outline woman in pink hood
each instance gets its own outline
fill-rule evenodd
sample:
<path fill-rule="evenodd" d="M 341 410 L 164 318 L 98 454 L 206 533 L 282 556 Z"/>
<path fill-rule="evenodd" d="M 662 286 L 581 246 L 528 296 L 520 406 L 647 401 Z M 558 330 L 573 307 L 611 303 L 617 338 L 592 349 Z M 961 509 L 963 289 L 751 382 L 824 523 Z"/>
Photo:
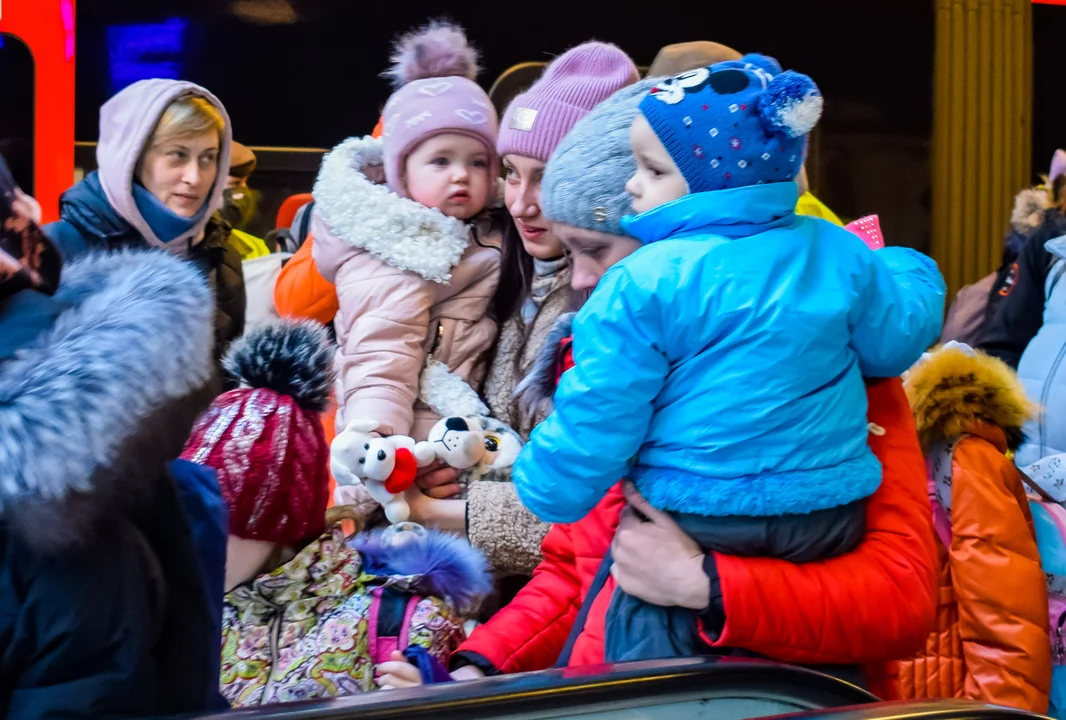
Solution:
<path fill-rule="evenodd" d="M 185 81 L 155 79 L 136 82 L 113 97 L 101 109 L 97 158 L 98 169 L 65 193 L 61 200 L 61 219 L 44 228 L 67 262 L 93 250 L 111 251 L 126 248 L 161 248 L 185 258 L 197 265 L 215 288 L 216 359 L 222 356 L 226 346 L 244 331 L 245 293 L 239 252 L 229 242 L 230 227 L 216 215 L 222 204 L 226 173 L 218 170 L 229 167 L 232 139 L 231 122 L 220 100 L 203 88 Z"/>

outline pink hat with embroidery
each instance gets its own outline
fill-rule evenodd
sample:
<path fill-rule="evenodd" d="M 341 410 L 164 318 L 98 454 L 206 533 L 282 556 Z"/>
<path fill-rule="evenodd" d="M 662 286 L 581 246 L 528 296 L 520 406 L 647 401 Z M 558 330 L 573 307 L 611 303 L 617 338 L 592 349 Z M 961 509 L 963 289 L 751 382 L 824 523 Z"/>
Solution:
<path fill-rule="evenodd" d="M 469 45 L 463 28 L 443 21 L 433 21 L 424 27 L 405 35 L 397 42 L 392 59 L 392 66 L 384 75 L 392 80 L 395 90 L 387 102 L 382 114 L 383 130 L 382 134 L 386 181 L 390 190 L 403 197 L 408 196 L 403 181 L 403 165 L 408 155 L 422 142 L 436 135 L 451 133 L 467 135 L 482 142 L 488 152 L 493 178 L 496 173 L 497 116 L 489 97 L 474 81 L 478 72 L 478 53 Z M 490 193 L 496 190 L 490 182 Z"/>
<path fill-rule="evenodd" d="M 571 49 L 550 63 L 539 80 L 527 91 L 515 97 L 504 113 L 497 149 L 500 155 L 514 154 L 534 158 L 546 163 L 556 147 L 580 119 L 617 91 L 639 80 L 639 71 L 630 57 L 615 45 L 599 42 L 588 42 Z"/>

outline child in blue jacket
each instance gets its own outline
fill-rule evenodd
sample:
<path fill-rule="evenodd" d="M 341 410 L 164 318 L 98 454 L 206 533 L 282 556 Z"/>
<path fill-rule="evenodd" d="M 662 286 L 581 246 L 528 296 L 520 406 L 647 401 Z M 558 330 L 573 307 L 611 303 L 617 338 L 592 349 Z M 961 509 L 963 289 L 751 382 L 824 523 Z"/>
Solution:
<path fill-rule="evenodd" d="M 807 136 L 820 117 L 823 100 L 810 77 L 782 70 L 770 57 L 751 56 L 661 80 L 642 101 L 630 134 L 638 170 L 628 184 L 636 214 L 623 219 L 623 228 L 646 245 L 608 270 L 573 324 L 575 368 L 562 375 L 552 415 L 534 431 L 512 473 L 519 496 L 530 510 L 548 522 L 581 520 L 621 477 L 629 477 L 652 505 L 670 513 L 706 550 L 807 562 L 846 552 L 862 541 L 865 519 L 864 500 L 880 486 L 881 468 L 868 446 L 864 378 L 898 376 L 939 336 L 946 287 L 933 261 L 910 249 L 887 248 L 874 253 L 851 233 L 826 221 L 794 214 L 798 195 L 795 179 L 803 163 Z M 620 593 L 612 604 L 607 631 L 607 661 L 689 655 L 698 644 L 692 612 L 649 607 Z"/>

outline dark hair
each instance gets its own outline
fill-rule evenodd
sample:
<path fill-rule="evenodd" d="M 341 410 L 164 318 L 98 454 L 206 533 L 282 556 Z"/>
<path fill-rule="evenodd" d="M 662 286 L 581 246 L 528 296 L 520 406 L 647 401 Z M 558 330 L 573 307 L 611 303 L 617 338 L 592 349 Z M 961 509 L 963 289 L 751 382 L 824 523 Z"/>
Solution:
<path fill-rule="evenodd" d="M 506 321 L 521 305 L 525 298 L 531 291 L 533 276 L 533 259 L 525 250 L 514 220 L 508 212 L 505 218 L 501 217 L 503 227 L 501 269 L 497 289 L 492 302 L 492 309 L 498 324 Z"/>
<path fill-rule="evenodd" d="M 499 219 L 502 229 L 502 248 L 501 269 L 498 286 L 492 302 L 492 311 L 498 324 L 505 322 L 520 308 L 525 299 L 531 292 L 534 273 L 533 258 L 525 251 L 522 240 L 512 216 L 505 210 Z M 591 290 L 572 290 L 570 308 L 573 312 L 579 310 L 591 294 Z"/>

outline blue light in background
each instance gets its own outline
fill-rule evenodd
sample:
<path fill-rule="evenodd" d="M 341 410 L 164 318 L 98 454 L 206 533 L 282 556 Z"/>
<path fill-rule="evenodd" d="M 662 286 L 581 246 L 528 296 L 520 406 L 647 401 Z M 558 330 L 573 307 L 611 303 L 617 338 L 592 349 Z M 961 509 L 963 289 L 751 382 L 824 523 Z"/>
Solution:
<path fill-rule="evenodd" d="M 186 48 L 189 20 L 174 18 L 163 22 L 116 25 L 107 28 L 107 42 L 109 62 L 109 85 L 112 94 L 139 80 L 151 78 L 180 79 L 184 68 L 184 56 Z"/>

